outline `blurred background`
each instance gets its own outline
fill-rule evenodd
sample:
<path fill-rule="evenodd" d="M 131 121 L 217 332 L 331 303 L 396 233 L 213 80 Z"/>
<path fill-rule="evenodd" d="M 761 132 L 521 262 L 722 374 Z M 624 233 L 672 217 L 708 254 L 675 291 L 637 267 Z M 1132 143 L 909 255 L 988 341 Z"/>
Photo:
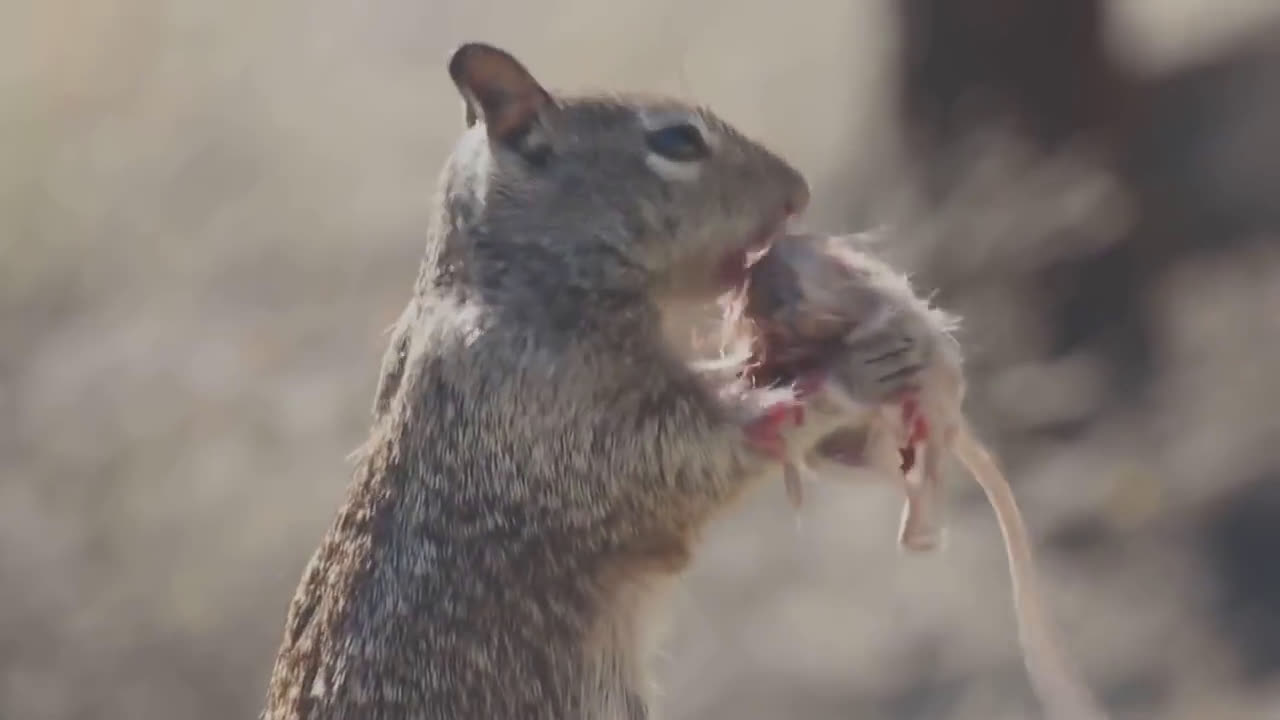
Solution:
<path fill-rule="evenodd" d="M 256 717 L 291 592 L 349 482 L 347 456 L 364 438 L 385 331 L 410 295 L 436 174 L 461 125 L 461 105 L 442 67 L 449 48 L 477 38 L 511 49 L 550 87 L 652 90 L 696 98 L 794 161 L 815 185 L 814 224 L 838 231 L 892 224 L 884 251 L 965 320 L 973 416 L 1004 458 L 1036 540 L 1053 612 L 1086 676 L 1118 718 L 1280 718 L 1280 329 L 1280 6 L 1271 0 L 896 0 L 779 2 L 332 0 L 0 0 L 0 718 L 18 720 Z M 949 720 L 1040 717 L 1020 662 L 1003 548 L 991 513 L 971 480 L 956 471 L 947 551 L 908 558 L 894 546 L 901 497 L 892 488 L 853 482 L 821 483 L 798 514 L 771 488 L 715 528 L 677 602 L 664 670 L 669 718 Z"/>

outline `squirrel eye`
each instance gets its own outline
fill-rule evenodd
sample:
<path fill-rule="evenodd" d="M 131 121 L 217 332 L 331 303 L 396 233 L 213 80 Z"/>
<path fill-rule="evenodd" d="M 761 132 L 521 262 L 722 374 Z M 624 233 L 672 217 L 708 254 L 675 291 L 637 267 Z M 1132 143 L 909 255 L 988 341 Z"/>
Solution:
<path fill-rule="evenodd" d="M 710 155 L 710 149 L 698 128 L 690 124 L 675 124 L 646 133 L 646 144 L 651 151 L 670 160 L 688 162 L 702 159 Z"/>

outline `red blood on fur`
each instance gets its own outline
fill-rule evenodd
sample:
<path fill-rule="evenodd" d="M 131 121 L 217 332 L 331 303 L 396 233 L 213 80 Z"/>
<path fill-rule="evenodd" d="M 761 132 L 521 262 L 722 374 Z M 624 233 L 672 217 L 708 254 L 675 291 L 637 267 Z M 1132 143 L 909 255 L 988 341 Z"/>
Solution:
<path fill-rule="evenodd" d="M 785 458 L 786 446 L 781 433 L 781 427 L 790 417 L 798 426 L 804 422 L 803 405 L 793 402 L 779 402 L 764 410 L 760 417 L 748 423 L 745 427 L 748 440 L 753 446 L 765 453 L 778 458 Z"/>
<path fill-rule="evenodd" d="M 904 474 L 908 472 L 914 467 L 916 458 L 916 445 L 927 441 L 929 434 L 928 422 L 924 415 L 919 412 L 918 398 L 913 393 L 902 400 L 902 410 L 904 422 L 909 426 L 906 446 L 898 450 L 902 459 L 901 470 Z"/>

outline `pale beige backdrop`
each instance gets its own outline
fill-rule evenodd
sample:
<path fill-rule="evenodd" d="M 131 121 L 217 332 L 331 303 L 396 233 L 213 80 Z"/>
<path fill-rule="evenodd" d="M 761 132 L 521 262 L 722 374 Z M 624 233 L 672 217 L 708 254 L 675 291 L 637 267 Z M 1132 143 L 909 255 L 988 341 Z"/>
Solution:
<path fill-rule="evenodd" d="M 383 334 L 411 290 L 436 171 L 461 123 L 461 108 L 442 66 L 449 47 L 474 38 L 506 46 L 551 87 L 655 90 L 695 97 L 790 157 L 816 184 L 815 221 L 834 224 L 851 218 L 852 188 L 874 184 L 892 158 L 886 83 L 894 44 L 887 2 L 505 2 L 405 0 L 5 0 L 0 14 L 0 717 L 15 720 L 230 718 L 256 714 L 289 597 L 349 478 L 345 456 L 363 439 Z M 904 558 L 894 548 L 899 499 L 889 488 L 841 485 L 816 488 L 797 517 L 778 488 L 768 490 L 715 529 L 677 603 L 664 671 L 669 718 L 1037 718 L 1017 656 L 1004 560 L 992 516 L 959 478 L 949 549 L 934 558 Z M 1150 517 L 1209 494 L 1201 480 L 1237 453 L 1223 422 L 1244 408 L 1266 417 L 1276 395 L 1222 382 L 1242 361 L 1202 371 L 1206 341 L 1234 345 L 1277 329 L 1257 312 L 1227 328 L 1203 313 L 1206 302 L 1248 313 L 1261 300 L 1275 302 L 1280 259 L 1263 251 L 1245 264 L 1191 268 L 1169 277 L 1168 382 L 1203 390 L 1189 395 L 1170 389 L 1163 412 L 1197 433 L 1189 442 L 1148 418 L 1120 417 L 1070 444 L 1015 448 L 1025 509 L 1040 538 L 1085 512 L 1114 518 L 1125 549 L 1081 564 L 1044 560 L 1056 613 L 1092 683 L 1147 718 L 1280 718 L 1280 690 L 1237 684 L 1234 655 L 1212 628 L 1208 585 L 1197 554 Z M 1273 6 L 1267 2 L 1160 2 L 1123 2 L 1120 42 L 1138 62 L 1157 65 L 1228 38 Z M 1057 407 L 1090 400 L 1088 358 L 1063 370 L 1067 397 L 1024 395 L 1016 371 L 975 390 L 999 417 L 1002 396 Z M 1144 714 L 1143 692 L 1160 693 L 1159 715 Z M 1172 477 L 1167 490 L 1155 489 L 1149 477 Z"/>

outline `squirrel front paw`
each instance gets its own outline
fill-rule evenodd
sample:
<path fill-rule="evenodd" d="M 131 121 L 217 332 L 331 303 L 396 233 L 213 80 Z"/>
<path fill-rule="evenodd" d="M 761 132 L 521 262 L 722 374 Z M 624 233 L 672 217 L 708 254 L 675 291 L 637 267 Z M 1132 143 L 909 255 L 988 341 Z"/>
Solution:
<path fill-rule="evenodd" d="M 762 404 L 761 409 L 752 415 L 742 426 L 749 446 L 770 457 L 784 461 L 789 454 L 788 436 L 806 424 L 806 399 L 814 397 L 821 391 L 826 380 L 825 374 L 817 371 L 798 377 L 789 390 L 780 391 L 776 390 L 767 391 L 771 400 Z"/>
<path fill-rule="evenodd" d="M 744 431 L 748 445 L 759 452 L 779 460 L 785 460 L 787 453 L 787 443 L 783 433 L 784 429 L 791 422 L 797 427 L 804 425 L 804 404 L 795 400 L 777 402 L 768 406 L 756 417 L 744 424 Z"/>

